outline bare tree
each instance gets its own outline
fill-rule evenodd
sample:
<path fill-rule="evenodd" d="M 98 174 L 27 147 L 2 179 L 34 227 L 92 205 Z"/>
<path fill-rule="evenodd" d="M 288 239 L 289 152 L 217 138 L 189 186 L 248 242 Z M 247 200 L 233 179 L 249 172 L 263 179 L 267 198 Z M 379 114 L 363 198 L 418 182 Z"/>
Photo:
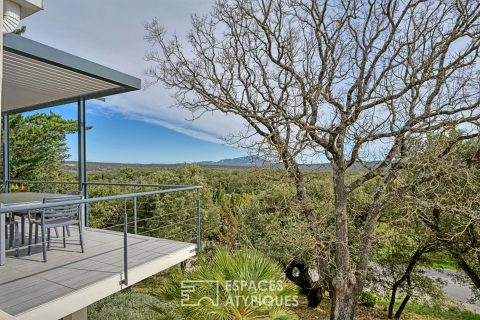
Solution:
<path fill-rule="evenodd" d="M 173 90 L 178 105 L 197 113 L 215 110 L 242 117 L 248 125 L 246 137 L 253 133 L 261 140 L 254 142 L 275 152 L 296 184 L 298 200 L 302 203 L 315 243 L 316 260 L 322 286 L 329 290 L 332 300 L 332 319 L 353 319 L 356 301 L 364 286 L 372 243 L 378 221 L 386 204 L 406 194 L 409 185 L 394 184 L 399 171 L 404 169 L 404 164 L 417 150 L 408 141 L 421 139 L 432 133 L 446 133 L 460 127 L 466 130 L 465 138 L 477 135 L 475 126 L 478 122 L 480 91 L 477 63 L 480 39 L 479 21 L 480 7 L 479 1 L 413 0 L 358 1 L 350 0 L 326 1 L 280 0 L 218 0 L 209 16 L 192 16 L 192 28 L 184 44 L 176 35 L 170 38 L 156 20 L 146 26 L 148 39 L 155 47 L 146 57 L 153 65 L 147 72 L 153 82 L 160 82 Z M 325 213 L 315 213 L 312 209 L 297 159 L 312 153 L 326 157 L 333 167 L 334 210 L 335 228 L 333 236 L 334 256 L 330 261 L 327 249 L 329 236 L 320 230 L 318 220 Z M 347 204 L 350 196 L 371 179 L 376 182 L 376 189 L 358 241 L 352 241 Z M 346 171 L 355 164 L 363 164 L 367 172 L 354 180 L 347 179 Z"/>

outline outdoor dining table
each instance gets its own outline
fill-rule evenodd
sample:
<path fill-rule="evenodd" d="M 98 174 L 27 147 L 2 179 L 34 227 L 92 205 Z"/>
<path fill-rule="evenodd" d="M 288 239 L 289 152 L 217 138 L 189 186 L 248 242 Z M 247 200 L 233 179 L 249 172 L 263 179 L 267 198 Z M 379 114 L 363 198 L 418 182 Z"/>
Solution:
<path fill-rule="evenodd" d="M 58 194 L 37 192 L 15 192 L 11 193 L 0 193 L 0 202 L 2 209 L 7 207 L 13 211 L 10 212 L 15 212 L 15 208 L 24 206 L 29 205 L 42 204 L 44 198 L 52 198 L 69 197 L 69 195 Z M 5 214 L 0 214 L 0 266 L 5 265 L 5 253 L 6 249 L 5 232 Z M 21 224 L 22 244 L 25 243 L 25 214 L 21 218 Z"/>

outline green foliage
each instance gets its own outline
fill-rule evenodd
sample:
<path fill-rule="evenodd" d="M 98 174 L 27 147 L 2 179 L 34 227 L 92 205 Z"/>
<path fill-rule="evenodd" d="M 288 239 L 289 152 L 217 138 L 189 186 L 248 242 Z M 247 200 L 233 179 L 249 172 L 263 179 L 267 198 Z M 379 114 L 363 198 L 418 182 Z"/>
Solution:
<path fill-rule="evenodd" d="M 444 283 L 439 279 L 433 279 L 426 274 L 424 269 L 419 267 L 421 264 L 426 265 L 430 265 L 429 250 L 438 250 L 436 246 L 429 246 L 418 259 L 415 263 L 408 280 L 405 277 L 406 270 L 417 250 L 427 245 L 431 242 L 427 235 L 409 224 L 405 225 L 392 223 L 379 229 L 380 241 L 376 242 L 376 246 L 374 248 L 372 260 L 375 261 L 375 266 L 371 268 L 367 279 L 369 283 L 370 288 L 379 292 L 384 292 L 389 295 L 396 282 L 403 278 L 405 279 L 398 288 L 397 298 L 404 297 L 407 293 L 416 301 L 432 301 L 441 302 L 445 301 L 445 296 L 441 288 Z"/>
<path fill-rule="evenodd" d="M 359 303 L 364 306 L 370 307 L 374 307 L 376 305 L 377 301 L 377 296 L 373 293 L 369 291 L 363 291 L 359 298 Z"/>
<path fill-rule="evenodd" d="M 150 183 L 197 184 L 204 187 L 201 191 L 202 239 L 239 249 L 253 248 L 284 264 L 291 256 L 302 256 L 308 263 L 310 246 L 309 232 L 302 215 L 295 203 L 295 189 L 287 179 L 283 179 L 280 171 L 268 169 L 255 169 L 231 170 L 202 168 L 196 165 L 186 165 L 175 168 L 148 170 L 130 168 L 109 172 L 89 172 L 89 181 Z M 426 230 L 413 219 L 397 219 L 405 216 L 410 217 L 410 211 L 405 211 L 403 204 L 396 203 L 385 211 L 379 229 L 379 241 L 374 244 L 374 255 L 376 264 L 383 264 L 385 275 L 379 276 L 373 287 L 380 287 L 380 292 L 385 292 L 404 270 L 410 256 L 420 242 L 428 240 L 425 236 Z M 185 218 L 184 211 L 192 215 L 195 193 L 191 192 L 138 200 L 140 217 L 155 217 L 167 212 L 174 212 L 172 216 L 146 222 L 142 231 L 169 223 L 179 223 L 179 217 Z M 426 314 L 429 305 L 446 303 L 437 282 L 429 280 L 419 268 L 412 277 L 413 295 L 405 312 Z M 333 195 L 330 189 L 331 177 L 328 173 L 309 173 L 307 187 L 311 192 L 313 205 L 318 213 L 322 228 L 331 233 L 331 206 Z M 91 205 L 91 223 L 99 227 L 122 223 L 124 204 L 111 202 Z M 352 221 L 361 228 L 375 181 L 357 190 L 349 202 Z M 152 190 L 147 188 L 91 186 L 88 191 L 92 197 L 107 195 Z M 191 319 L 178 312 L 178 301 L 161 301 L 154 304 L 164 319 Z M 156 296 L 173 279 L 179 279 L 179 274 L 167 279 L 151 281 L 141 289 Z M 428 265 L 448 260 L 450 256 L 435 251 L 423 257 L 419 264 Z M 438 312 L 451 317 L 438 316 L 433 319 L 456 319 L 468 313 L 453 307 Z M 198 264 L 212 263 L 212 253 L 198 259 Z M 401 287 L 397 296 L 401 300 L 408 288 Z M 167 235 L 158 229 L 153 235 L 162 237 Z M 127 203 L 131 213 L 131 203 Z M 71 179 L 76 179 L 72 173 Z"/>
<path fill-rule="evenodd" d="M 419 153 L 404 166 L 409 170 L 404 170 L 399 177 L 404 183 L 413 185 L 408 194 L 410 201 L 394 204 L 402 207 L 406 220 L 411 221 L 412 230 L 417 225 L 423 226 L 428 232 L 416 232 L 420 237 L 424 237 L 428 234 L 438 241 L 441 252 L 450 267 L 457 267 L 469 275 L 469 279 L 461 279 L 467 285 L 474 283 L 478 299 L 480 284 L 480 261 L 477 253 L 480 248 L 480 225 L 478 225 L 480 200 L 480 181 L 479 138 L 457 141 L 462 132 L 452 130 L 431 136 L 425 141 L 421 140 L 415 142 Z M 419 175 L 428 178 L 422 184 L 413 184 Z M 439 150 L 452 150 L 443 157 L 438 158 Z M 434 262 L 438 265 L 439 261 Z"/>
<path fill-rule="evenodd" d="M 311 265 L 313 242 L 307 223 L 295 198 L 295 188 L 281 170 L 267 169 L 224 170 L 203 168 L 197 165 L 186 165 L 171 169 L 145 170 L 126 168 L 118 171 L 89 173 L 88 181 L 201 185 L 205 188 L 200 191 L 202 226 L 202 239 L 235 248 L 252 248 L 268 256 L 263 258 L 257 252 L 245 251 L 243 256 L 220 251 L 203 259 L 196 271 L 203 270 L 203 276 L 215 276 L 225 279 L 240 271 L 233 261 L 240 259 L 246 268 L 242 271 L 253 273 L 248 263 L 271 258 L 282 264 L 287 264 L 293 258 L 302 259 L 307 265 Z M 384 210 L 378 231 L 379 240 L 374 243 L 373 259 L 380 267 L 380 276 L 369 281 L 373 288 L 380 286 L 382 292 L 388 291 L 392 285 L 403 273 L 411 255 L 419 245 L 439 237 L 444 245 L 422 256 L 419 265 L 456 267 L 462 261 L 478 274 L 480 269 L 477 253 L 479 233 L 478 216 L 472 216 L 479 204 L 479 161 L 474 157 L 478 152 L 475 143 L 460 143 L 455 146 L 456 151 L 439 165 L 436 153 L 428 149 L 442 147 L 447 141 L 431 139 L 428 145 L 418 147 L 419 153 L 399 176 L 399 183 L 409 183 L 421 175 L 432 174 L 438 178 L 411 189 L 409 196 L 433 203 L 443 210 L 434 216 L 431 207 L 423 207 L 407 201 L 396 201 Z M 11 178 L 16 179 L 49 180 L 76 180 L 76 174 L 68 174 L 60 170 L 61 163 L 69 156 L 65 135 L 77 132 L 77 121 L 63 119 L 59 114 L 20 115 L 10 116 L 11 138 Z M 193 242 L 196 191 L 154 196 L 138 199 L 139 231 L 146 235 Z M 333 199 L 331 173 L 305 173 L 307 187 L 319 226 L 326 238 L 334 234 Z M 377 182 L 372 180 L 356 190 L 349 196 L 347 203 L 350 223 L 349 236 L 354 251 L 361 235 Z M 416 268 L 411 277 L 412 286 L 401 285 L 398 296 L 402 298 L 407 291 L 411 295 L 414 308 L 421 310 L 419 302 L 443 303 L 444 298 L 438 282 L 431 280 Z M 122 223 L 125 206 L 124 201 L 94 203 L 90 207 L 90 226 L 100 228 L 111 227 Z M 107 302 L 119 308 L 103 308 L 98 303 L 92 313 L 102 314 L 98 319 L 117 318 L 116 313 L 127 312 L 133 320 L 141 297 L 129 294 Z M 151 188 L 90 186 L 89 197 L 153 190 Z M 169 303 L 150 302 L 167 319 L 180 318 L 178 304 L 171 294 Z M 251 313 L 272 318 L 291 317 L 285 310 L 270 310 L 254 309 Z M 365 292 L 360 298 L 360 304 L 375 305 L 375 296 Z M 217 317 L 240 310 L 214 309 Z M 129 311 L 120 308 L 122 299 L 128 301 L 125 306 Z M 72 186 L 58 186 L 58 191 L 62 192 Z M 132 213 L 132 202 L 127 202 L 128 212 Z M 229 267 L 222 269 L 218 266 L 220 261 Z M 283 272 L 277 267 L 274 273 L 278 276 Z M 347 180 L 353 180 L 357 175 L 348 175 Z M 194 274 L 179 274 L 175 279 Z M 264 269 L 266 275 L 274 269 Z M 36 185 L 37 190 L 48 187 Z M 173 288 L 170 282 L 167 288 Z"/>
<path fill-rule="evenodd" d="M 433 269 L 448 270 L 460 270 L 455 262 L 448 254 L 443 251 L 439 250 L 436 251 L 425 255 L 426 259 L 422 260 L 420 264 L 421 266 L 435 268 Z"/>
<path fill-rule="evenodd" d="M 311 257 L 314 243 L 309 231 L 307 222 L 301 211 L 295 198 L 295 191 L 292 185 L 284 181 L 279 181 L 268 189 L 259 191 L 257 195 L 250 197 L 249 203 L 245 206 L 238 208 L 238 215 L 241 222 L 240 229 L 241 238 L 239 246 L 253 247 L 270 256 L 284 265 L 289 264 L 294 257 L 303 261 L 308 265 Z"/>
<path fill-rule="evenodd" d="M 178 273 L 172 277 L 170 282 L 166 284 L 162 291 L 164 299 L 176 305 L 175 313 L 182 316 L 186 319 L 277 319 L 297 319 L 283 304 L 291 302 L 298 293 L 294 285 L 283 280 L 281 267 L 270 259 L 256 251 L 247 250 L 231 253 L 223 249 L 216 247 L 203 257 L 200 262 L 191 270 Z M 216 285 L 209 283 L 196 287 L 195 291 L 190 293 L 189 303 L 198 306 L 181 306 L 181 281 L 217 281 L 219 285 L 219 304 L 217 305 L 204 297 L 211 297 L 215 299 L 217 291 Z M 267 304 L 258 303 L 254 300 L 266 296 L 279 303 Z M 166 316 L 169 311 L 162 306 L 151 307 L 160 314 Z M 234 288 L 233 281 L 246 281 L 247 287 Z M 261 287 L 251 288 L 251 284 L 258 285 L 262 283 L 276 283 L 274 287 L 268 285 Z"/>
<path fill-rule="evenodd" d="M 411 315 L 416 315 L 415 319 L 442 320 L 455 320 L 459 319 L 468 320 L 480 320 L 480 314 L 478 314 L 468 311 L 454 303 L 450 302 L 421 301 L 417 302 L 414 301 L 408 304 L 405 308 L 404 315 L 402 318 L 409 319 Z M 377 301 L 377 305 L 387 309 L 389 303 L 388 299 L 379 299 Z M 397 299 L 396 308 L 401 303 L 401 299 Z"/>
<path fill-rule="evenodd" d="M 150 295 L 125 291 L 127 292 L 121 292 L 108 297 L 88 307 L 88 317 L 92 320 L 136 320 L 157 319 L 157 314 L 148 307 L 147 304 L 161 304 L 159 300 Z M 173 320 L 175 318 L 169 318 Z"/>
<path fill-rule="evenodd" d="M 142 171 L 141 170 L 125 169 L 112 173 L 95 173 L 88 176 L 89 181 L 142 183 L 148 184 L 198 185 L 207 186 L 200 191 L 202 235 L 203 240 L 216 240 L 222 238 L 220 227 L 226 224 L 221 221 L 222 217 L 221 208 L 214 204 L 213 188 L 209 184 L 203 169 L 196 165 L 186 165 L 172 170 Z M 197 195 L 196 191 L 186 191 L 138 198 L 137 204 L 139 221 L 139 233 L 151 236 L 173 239 L 172 235 L 181 235 L 176 239 L 184 241 L 192 241 L 195 233 L 195 203 Z M 125 201 L 111 201 L 92 204 L 90 208 L 90 225 L 98 228 L 108 228 L 122 224 L 125 207 Z M 99 197 L 109 195 L 157 190 L 159 188 L 111 186 L 90 186 L 89 191 L 89 197 Z M 131 198 L 127 203 L 128 213 L 133 214 L 133 202 Z"/>
<path fill-rule="evenodd" d="M 27 28 L 26 26 L 21 26 L 21 27 L 13 31 L 13 33 L 17 35 L 21 35 L 26 32 Z"/>
<path fill-rule="evenodd" d="M 25 116 L 21 114 L 12 115 L 10 118 L 10 146 L 11 168 L 11 179 L 18 179 L 41 180 L 53 180 L 60 174 L 60 165 L 68 156 L 68 149 L 66 143 L 66 134 L 77 133 L 77 122 L 73 120 L 65 120 L 59 115 L 51 112 L 47 114 L 42 113 Z"/>
<path fill-rule="evenodd" d="M 148 305 L 152 312 L 156 313 L 155 319 L 158 320 L 189 320 L 186 318 L 181 314 L 177 312 L 177 308 L 175 303 L 171 302 L 160 302 L 156 304 L 148 304 Z"/>

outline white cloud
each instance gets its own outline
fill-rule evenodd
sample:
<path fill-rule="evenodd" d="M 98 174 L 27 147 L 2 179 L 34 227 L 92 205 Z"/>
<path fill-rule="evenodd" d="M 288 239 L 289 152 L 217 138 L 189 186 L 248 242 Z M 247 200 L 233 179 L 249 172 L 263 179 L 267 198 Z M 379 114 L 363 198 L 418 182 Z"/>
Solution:
<path fill-rule="evenodd" d="M 144 32 L 143 25 L 156 17 L 169 29 L 181 35 L 187 33 L 190 23 L 190 13 L 206 13 L 210 10 L 213 0 L 143 0 L 139 1 L 123 0 L 84 0 L 80 1 L 48 0 L 45 4 L 45 10 L 28 18 L 24 22 L 27 27 L 26 37 L 135 76 L 142 78 L 147 64 L 144 60 L 144 55 L 150 46 L 143 40 Z M 243 122 L 238 117 L 228 116 L 219 113 L 207 114 L 192 122 L 190 112 L 183 109 L 170 107 L 172 104 L 171 93 L 158 85 L 145 90 L 109 97 L 104 105 L 107 109 L 120 113 L 130 118 L 162 126 L 196 138 L 216 143 L 224 143 L 222 137 L 242 131 L 244 127 Z"/>

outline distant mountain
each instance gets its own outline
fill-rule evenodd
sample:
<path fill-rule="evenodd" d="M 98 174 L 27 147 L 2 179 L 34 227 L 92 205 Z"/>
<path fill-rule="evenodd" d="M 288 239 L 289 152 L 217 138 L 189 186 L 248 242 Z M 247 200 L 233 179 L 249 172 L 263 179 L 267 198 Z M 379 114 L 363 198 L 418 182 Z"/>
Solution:
<path fill-rule="evenodd" d="M 211 168 L 243 169 L 262 166 L 266 167 L 283 169 L 283 165 L 280 163 L 275 163 L 267 161 L 258 157 L 248 156 L 236 158 L 219 160 L 220 161 L 205 161 L 197 162 L 198 165 Z M 90 172 L 109 172 L 127 168 L 155 169 L 158 168 L 174 168 L 185 164 L 186 163 L 166 164 L 146 164 L 124 163 L 114 163 L 92 162 L 88 162 L 87 169 Z M 330 163 L 315 163 L 313 164 L 301 164 L 300 166 L 303 171 L 310 172 L 331 172 L 332 170 Z M 77 168 L 77 161 L 66 161 L 62 167 L 64 171 L 76 172 Z M 361 165 L 356 163 L 352 167 L 348 168 L 350 172 L 363 172 L 367 170 Z M 371 162 L 368 164 L 372 167 L 378 165 L 378 162 Z"/>
<path fill-rule="evenodd" d="M 245 168 L 252 167 L 261 167 L 261 166 L 273 168 L 277 168 L 284 169 L 283 164 L 279 163 L 270 162 L 257 157 L 248 156 L 242 157 L 230 159 L 225 159 L 218 161 L 208 161 L 198 162 L 199 165 L 207 167 Z M 314 163 L 310 164 L 300 164 L 300 168 L 304 171 L 313 172 L 331 172 L 333 167 L 328 163 Z M 367 170 L 363 167 L 360 163 L 354 163 L 349 169 L 350 172 L 363 172 Z M 366 165 L 373 167 L 379 164 L 377 162 L 371 162 Z"/>
<path fill-rule="evenodd" d="M 270 166 L 273 164 L 257 157 L 249 156 L 244 156 L 246 157 L 241 157 L 229 159 L 225 159 L 218 161 L 203 161 L 196 163 L 202 166 L 216 166 L 237 167 L 242 167 L 261 166 L 265 165 Z"/>
<path fill-rule="evenodd" d="M 229 159 L 225 159 L 218 161 L 204 161 L 195 163 L 203 167 L 220 168 L 244 168 L 266 166 L 272 167 L 276 165 L 257 157 L 248 156 Z M 172 168 L 187 164 L 185 163 L 163 164 L 157 164 L 121 163 L 93 162 L 88 162 L 87 169 L 90 172 L 109 172 L 124 169 L 129 167 L 134 168 L 148 169 L 163 168 Z M 77 161 L 67 161 L 61 166 L 64 171 L 76 172 L 77 168 Z"/>

